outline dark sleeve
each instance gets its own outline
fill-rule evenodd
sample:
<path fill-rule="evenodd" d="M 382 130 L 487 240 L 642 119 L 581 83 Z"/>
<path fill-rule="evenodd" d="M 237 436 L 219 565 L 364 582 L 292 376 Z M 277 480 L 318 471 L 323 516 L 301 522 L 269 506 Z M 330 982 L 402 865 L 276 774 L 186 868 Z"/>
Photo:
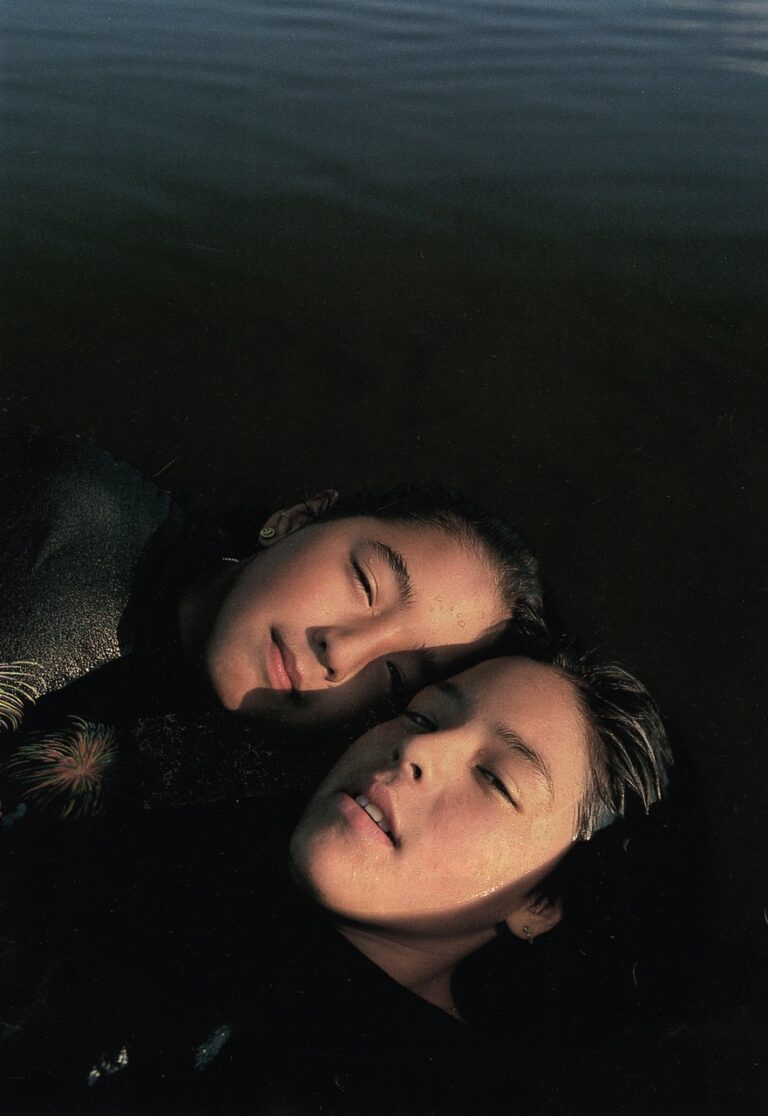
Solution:
<path fill-rule="evenodd" d="M 41 693 L 55 689 L 120 655 L 118 626 L 130 595 L 133 577 L 142 552 L 169 514 L 170 496 L 126 464 L 116 460 L 87 441 L 26 429 L 0 439 L 0 607 L 3 611 L 0 638 L 0 666 L 5 666 L 5 682 L 12 687 L 25 671 L 28 681 Z"/>

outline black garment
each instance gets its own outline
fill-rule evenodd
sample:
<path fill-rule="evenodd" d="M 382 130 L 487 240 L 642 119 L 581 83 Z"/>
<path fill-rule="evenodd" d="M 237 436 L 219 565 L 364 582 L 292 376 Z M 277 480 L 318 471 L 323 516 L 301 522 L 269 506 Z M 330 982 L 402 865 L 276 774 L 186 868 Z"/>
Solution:
<path fill-rule="evenodd" d="M 200 577 L 219 571 L 223 557 L 236 557 L 254 541 L 235 519 L 224 529 L 203 508 L 169 494 L 91 443 L 28 429 L 0 440 L 0 599 L 3 603 L 0 636 L 0 726 L 3 752 L 15 760 L 0 778 L 0 826 L 18 825 L 42 800 L 31 789 L 38 754 L 26 744 L 43 736 L 72 751 L 80 734 L 111 754 L 103 779 L 105 794 L 124 804 L 162 805 L 269 794 L 311 787 L 328 766 L 314 744 L 222 710 L 196 665 L 184 660 L 178 632 L 179 602 L 186 588 Z M 89 812 L 60 793 L 49 806 L 60 813 Z M 21 730 L 10 739 L 8 730 L 21 720 Z"/>
<path fill-rule="evenodd" d="M 133 946 L 133 958 L 96 976 L 94 959 L 89 959 L 85 978 L 68 973 L 59 978 L 58 1005 L 46 1022 L 44 1039 L 32 1046 L 33 1059 L 25 1058 L 22 1042 L 16 1058 L 17 1075 L 5 1095 L 14 1097 L 15 1112 L 57 1113 L 88 1111 L 109 1114 L 271 1113 L 406 1116 L 538 1112 L 536 1076 L 522 1026 L 517 1034 L 462 1023 L 403 989 L 344 940 L 322 915 L 298 899 L 284 880 L 260 872 L 258 890 L 236 915 L 231 909 L 204 944 L 179 927 L 172 934 L 156 911 L 147 925 L 153 944 L 148 953 Z"/>
<path fill-rule="evenodd" d="M 1 439 L 0 446 L 0 599 L 3 608 L 0 638 L 0 683 L 4 698 L 0 728 L 24 730 L 2 744 L 6 755 L 25 743 L 31 733 L 53 735 L 62 750 L 77 750 L 79 735 L 102 756 L 123 748 L 146 703 L 174 701 L 171 691 L 183 672 L 176 618 L 180 596 L 192 580 L 218 565 L 224 541 L 211 518 L 199 510 L 192 511 L 124 464 L 90 444 L 29 429 Z M 36 761 L 33 754 L 17 782 L 0 795 L 5 825 L 18 821 L 37 800 L 24 777 Z M 63 814 L 81 805 L 63 792 L 52 805 Z M 113 782 L 115 765 L 107 756 L 102 764 L 106 782 Z"/>
<path fill-rule="evenodd" d="M 211 519 L 199 510 L 193 513 L 138 472 L 84 440 L 74 440 L 29 429 L 3 438 L 0 446 L 0 596 L 4 618 L 0 638 L 0 662 L 7 664 L 17 661 L 31 663 L 30 673 L 40 694 L 57 689 L 130 652 L 160 646 L 175 637 L 168 630 L 168 613 L 184 586 L 218 561 L 224 542 Z"/>
<path fill-rule="evenodd" d="M 232 848 L 236 817 L 246 799 L 268 836 L 291 818 L 294 797 L 305 796 L 332 762 L 315 741 L 298 739 L 223 710 L 196 670 L 182 655 L 176 622 L 180 595 L 195 579 L 219 568 L 231 537 L 206 511 L 173 497 L 88 442 L 27 430 L 0 440 L 0 580 L 2 607 L 0 634 L 0 1061 L 11 1059 L 14 1042 L 58 1006 L 54 989 L 82 952 L 93 957 L 85 972 L 96 971 L 102 941 L 107 952 L 121 922 L 141 919 L 129 901 L 154 884 L 136 870 L 142 855 L 157 866 L 158 879 L 185 870 L 194 855 L 211 859 L 216 848 Z M 34 789 L 51 774 L 50 756 L 82 746 L 95 749 L 100 757 L 99 786 L 85 796 L 91 813 L 64 791 L 47 803 Z M 191 807 L 184 820 L 142 817 L 144 807 L 178 807 Z M 35 693 L 38 700 L 13 701 Z"/>

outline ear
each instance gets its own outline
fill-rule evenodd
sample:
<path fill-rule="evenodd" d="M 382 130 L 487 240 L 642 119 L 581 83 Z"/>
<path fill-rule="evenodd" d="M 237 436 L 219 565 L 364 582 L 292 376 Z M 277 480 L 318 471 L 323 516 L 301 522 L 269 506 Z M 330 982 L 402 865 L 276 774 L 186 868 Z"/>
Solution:
<path fill-rule="evenodd" d="M 259 547 L 266 548 L 316 519 L 331 507 L 338 498 L 338 492 L 333 489 L 326 489 L 303 502 L 286 509 L 279 510 L 272 514 L 262 527 L 259 536 Z"/>
<path fill-rule="evenodd" d="M 506 924 L 510 931 L 516 936 L 531 943 L 538 937 L 552 929 L 560 922 L 563 913 L 561 901 L 557 899 L 550 902 L 543 900 L 534 901 L 529 904 L 524 904 L 517 910 L 505 919 Z"/>

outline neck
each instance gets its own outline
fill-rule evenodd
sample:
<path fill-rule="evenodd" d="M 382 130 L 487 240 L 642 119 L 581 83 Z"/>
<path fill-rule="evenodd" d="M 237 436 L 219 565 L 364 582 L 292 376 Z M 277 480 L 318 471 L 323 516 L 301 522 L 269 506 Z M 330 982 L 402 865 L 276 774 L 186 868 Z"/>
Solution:
<path fill-rule="evenodd" d="M 419 997 L 456 1018 L 460 1018 L 452 993 L 451 982 L 458 963 L 488 941 L 487 935 L 476 934 L 465 937 L 446 940 L 414 935 L 398 935 L 354 924 L 343 924 L 338 927 L 340 933 L 356 948 L 398 983 Z"/>

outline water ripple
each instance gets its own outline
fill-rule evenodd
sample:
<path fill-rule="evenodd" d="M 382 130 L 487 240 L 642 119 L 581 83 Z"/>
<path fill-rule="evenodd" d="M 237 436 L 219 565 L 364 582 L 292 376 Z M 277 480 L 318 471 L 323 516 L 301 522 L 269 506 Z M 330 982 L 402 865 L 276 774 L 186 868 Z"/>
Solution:
<path fill-rule="evenodd" d="M 356 204 L 375 206 L 397 194 L 397 208 L 423 215 L 434 203 L 436 184 L 474 182 L 472 190 L 456 186 L 456 204 L 495 213 L 499 221 L 523 220 L 494 183 L 540 180 L 538 222 L 570 182 L 574 208 L 609 214 L 624 206 L 638 226 L 679 228 L 706 220 L 716 227 L 765 226 L 766 120 L 760 106 L 768 69 L 768 12 L 763 2 L 664 0 L 637 5 L 636 0 L 285 0 L 100 0 L 5 1 L 0 13 L 6 60 L 5 95 L 0 108 L 4 147 L 3 194 L 30 219 L 43 218 L 53 204 L 51 183 L 85 210 L 108 208 L 121 199 L 123 207 L 192 215 L 195 183 L 228 198 L 302 189 L 334 199 L 356 190 Z M 737 219 L 729 197 L 736 188 L 741 199 Z"/>

